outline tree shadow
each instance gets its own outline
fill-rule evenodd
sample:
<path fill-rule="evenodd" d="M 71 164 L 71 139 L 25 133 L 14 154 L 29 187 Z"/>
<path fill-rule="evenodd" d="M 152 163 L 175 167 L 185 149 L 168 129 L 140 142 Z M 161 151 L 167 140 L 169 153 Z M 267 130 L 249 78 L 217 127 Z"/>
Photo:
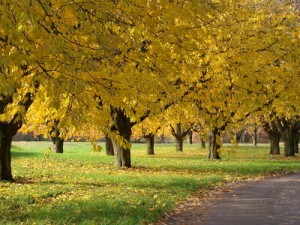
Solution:
<path fill-rule="evenodd" d="M 16 158 L 27 157 L 25 158 L 32 157 L 36 157 L 41 155 L 42 153 L 27 152 L 13 151 L 11 153 L 12 158 Z"/>

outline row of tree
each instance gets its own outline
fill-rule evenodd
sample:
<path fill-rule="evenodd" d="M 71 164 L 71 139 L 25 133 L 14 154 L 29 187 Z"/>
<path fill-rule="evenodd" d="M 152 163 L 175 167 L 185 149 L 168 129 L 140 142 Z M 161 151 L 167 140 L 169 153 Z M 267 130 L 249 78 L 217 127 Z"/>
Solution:
<path fill-rule="evenodd" d="M 276 127 L 286 143 L 285 156 L 293 155 L 294 132 L 299 126 L 299 54 L 299 10 L 296 2 L 285 0 L 271 0 L 265 1 L 251 0 L 209 0 L 205 1 L 183 0 L 118 0 L 96 1 L 60 0 L 2 0 L 0 7 L 0 42 L 1 48 L 0 65 L 0 163 L 2 180 L 12 180 L 10 150 L 12 138 L 24 123 L 30 129 L 62 138 L 89 133 L 91 137 L 103 132 L 111 138 L 114 147 L 116 166 L 131 167 L 130 142 L 133 127 L 143 122 L 152 124 L 156 121 L 165 120 L 172 124 L 173 132 L 178 134 L 178 123 L 183 128 L 186 124 L 199 126 L 209 134 L 211 146 L 210 158 L 217 158 L 221 132 L 227 129 L 234 129 L 240 123 L 250 119 L 264 124 L 273 132 Z"/>

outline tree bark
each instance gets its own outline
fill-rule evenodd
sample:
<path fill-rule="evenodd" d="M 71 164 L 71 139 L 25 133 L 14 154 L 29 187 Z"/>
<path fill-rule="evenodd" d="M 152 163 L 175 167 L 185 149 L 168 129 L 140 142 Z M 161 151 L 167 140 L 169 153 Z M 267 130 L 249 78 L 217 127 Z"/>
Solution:
<path fill-rule="evenodd" d="M 300 137 L 299 132 L 298 130 L 295 134 L 294 139 L 294 151 L 295 153 L 299 153 L 299 141 Z"/>
<path fill-rule="evenodd" d="M 161 143 L 166 143 L 166 138 L 164 134 L 160 135 L 159 137 L 161 141 Z"/>
<path fill-rule="evenodd" d="M 53 152 L 56 153 L 61 153 L 61 155 L 64 151 L 64 141 L 61 137 L 57 136 L 59 137 L 52 137 L 51 140 L 52 138 L 53 148 Z"/>
<path fill-rule="evenodd" d="M 0 138 L 0 159 L 1 165 L 0 163 L 1 171 L 1 180 L 14 181 L 11 170 L 11 152 L 12 136 L 7 134 L 1 129 Z"/>
<path fill-rule="evenodd" d="M 206 147 L 206 143 L 204 139 L 202 138 L 200 139 L 201 145 L 201 147 L 205 149 Z"/>
<path fill-rule="evenodd" d="M 130 168 L 131 166 L 131 158 L 130 149 L 122 146 L 116 140 L 112 140 L 114 148 L 115 162 L 115 164 L 117 168 L 126 167 Z"/>
<path fill-rule="evenodd" d="M 283 134 L 284 146 L 284 154 L 286 157 L 289 156 L 295 156 L 294 147 L 294 135 L 293 130 L 291 126 L 287 126 L 289 127 L 285 127 Z"/>
<path fill-rule="evenodd" d="M 190 129 L 187 134 L 188 139 L 188 143 L 191 144 L 193 144 L 193 133 Z"/>
<path fill-rule="evenodd" d="M 153 134 L 148 134 L 150 135 L 146 135 L 145 137 L 147 145 L 147 155 L 154 155 L 154 141 L 155 135 Z"/>
<path fill-rule="evenodd" d="M 236 143 L 240 143 L 243 135 L 245 131 L 245 127 L 242 127 L 241 129 L 235 132 L 234 133 L 234 139 Z"/>
<path fill-rule="evenodd" d="M 14 114 L 13 119 L 9 122 L 0 122 L 0 162 L 1 180 L 14 181 L 12 174 L 11 167 L 11 152 L 12 138 L 22 126 L 22 115 L 20 111 L 19 111 Z M 33 102 L 33 93 L 27 92 L 22 99 L 17 105 L 22 106 L 22 111 L 26 112 L 30 106 Z M 1 98 L 0 103 L 0 115 L 4 112 L 7 105 L 13 102 L 13 95 L 9 95 L 7 96 L 0 94 Z M 39 82 L 35 81 L 32 86 L 36 91 L 39 87 Z M 28 74 L 26 71 L 24 75 Z"/>
<path fill-rule="evenodd" d="M 1 176 L 1 180 L 12 181 L 14 181 L 12 174 L 11 165 L 11 150 L 12 140 L 13 136 L 17 133 L 22 124 L 21 122 L 15 122 L 17 123 L 12 122 L 8 123 L 2 123 L 4 122 L 0 123 L 0 158 Z"/>
<path fill-rule="evenodd" d="M 179 137 L 177 138 L 176 139 L 176 151 L 184 152 L 183 151 L 183 139 Z"/>
<path fill-rule="evenodd" d="M 220 139 L 220 131 L 219 129 L 215 127 L 211 132 L 210 136 L 209 137 L 209 146 L 208 159 L 221 159 L 218 151 L 220 148 L 221 147 L 219 143 Z"/>
<path fill-rule="evenodd" d="M 54 125 L 51 129 L 51 140 L 53 144 L 53 152 L 56 153 L 63 153 L 63 146 L 64 142 L 63 138 L 60 137 L 60 131 L 58 127 L 60 121 L 57 119 L 55 120 L 54 121 Z"/>
<path fill-rule="evenodd" d="M 281 136 L 280 132 L 267 132 L 269 133 L 270 143 L 270 154 L 273 155 L 280 154 L 280 140 Z"/>
<path fill-rule="evenodd" d="M 265 131 L 268 133 L 270 141 L 270 153 L 271 155 L 280 154 L 280 140 L 282 135 L 281 130 L 278 125 L 280 124 L 279 122 L 275 120 L 270 122 L 262 120 L 262 124 Z"/>
<path fill-rule="evenodd" d="M 183 149 L 183 143 L 184 139 L 190 130 L 189 129 L 187 130 L 183 130 L 181 124 L 179 123 L 177 124 L 176 125 L 176 130 L 172 125 L 171 128 L 171 132 L 174 137 L 175 137 L 176 143 L 176 151 L 181 151 L 182 153 Z"/>
<path fill-rule="evenodd" d="M 113 109 L 113 112 L 114 124 L 112 128 L 112 131 L 116 132 L 120 136 L 120 140 L 112 139 L 113 145 L 114 146 L 115 162 L 116 167 L 120 168 L 121 167 L 131 167 L 131 157 L 130 146 L 130 142 L 132 123 L 130 122 L 130 118 L 125 114 L 124 110 L 120 109 Z"/>
<path fill-rule="evenodd" d="M 204 149 L 206 148 L 206 144 L 204 136 L 199 132 L 198 134 L 199 134 L 201 148 L 205 148 Z"/>
<path fill-rule="evenodd" d="M 253 145 L 256 146 L 257 146 L 258 140 L 258 132 L 257 134 L 258 128 L 255 127 L 254 129 L 253 138 Z"/>
<path fill-rule="evenodd" d="M 114 149 L 112 139 L 107 135 L 105 135 L 106 151 L 106 155 L 114 155 Z"/>

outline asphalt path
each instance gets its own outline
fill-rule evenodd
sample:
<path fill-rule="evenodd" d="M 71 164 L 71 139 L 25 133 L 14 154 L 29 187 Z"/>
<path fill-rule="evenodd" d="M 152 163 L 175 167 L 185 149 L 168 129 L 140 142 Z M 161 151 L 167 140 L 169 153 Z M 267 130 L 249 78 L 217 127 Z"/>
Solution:
<path fill-rule="evenodd" d="M 215 199 L 209 202 L 206 206 L 202 204 L 194 204 L 194 206 L 180 212 L 166 219 L 162 224 L 183 225 L 197 224 L 202 225 L 300 225 L 300 173 L 293 173 L 277 178 L 267 179 L 258 181 L 248 182 L 229 191 L 221 194 Z"/>

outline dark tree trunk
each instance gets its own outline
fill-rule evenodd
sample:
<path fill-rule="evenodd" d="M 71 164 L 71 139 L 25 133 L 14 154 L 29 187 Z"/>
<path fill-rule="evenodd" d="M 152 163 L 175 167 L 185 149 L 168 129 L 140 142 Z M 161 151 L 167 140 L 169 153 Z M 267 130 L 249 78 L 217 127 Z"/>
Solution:
<path fill-rule="evenodd" d="M 179 123 L 177 124 L 176 125 L 176 130 L 172 125 L 171 127 L 171 131 L 173 136 L 175 137 L 176 141 L 176 151 L 181 151 L 182 153 L 183 149 L 183 141 L 186 136 L 190 130 L 183 130 L 181 124 Z"/>
<path fill-rule="evenodd" d="M 184 152 L 183 151 L 183 139 L 181 138 L 176 138 L 176 151 Z"/>
<path fill-rule="evenodd" d="M 270 141 L 270 153 L 271 155 L 280 154 L 280 141 L 282 134 L 280 129 L 278 126 L 279 123 L 276 120 L 269 122 L 262 120 L 262 122 L 264 130 L 268 133 Z"/>
<path fill-rule="evenodd" d="M 201 148 L 205 148 L 204 149 L 206 148 L 206 144 L 205 139 L 201 133 L 199 133 L 200 142 Z"/>
<path fill-rule="evenodd" d="M 280 154 L 280 140 L 281 136 L 280 132 L 267 132 L 269 133 L 270 143 L 270 154 L 273 155 Z"/>
<path fill-rule="evenodd" d="M 237 133 L 234 133 L 233 136 L 233 140 L 237 143 L 241 142 L 240 141 L 240 135 L 239 137 Z"/>
<path fill-rule="evenodd" d="M 1 166 L 1 180 L 13 181 L 14 180 L 12 176 L 11 167 L 11 152 L 12 136 L 10 135 L 5 134 L 5 132 L 1 131 L 0 138 L 0 154 Z"/>
<path fill-rule="evenodd" d="M 220 148 L 221 147 L 219 143 L 220 139 L 220 130 L 218 128 L 214 128 L 211 132 L 210 136 L 209 137 L 209 146 L 208 159 L 221 159 L 218 151 Z"/>
<path fill-rule="evenodd" d="M 1 176 L 1 180 L 11 181 L 15 181 L 14 180 L 12 176 L 11 165 L 11 151 L 12 139 L 13 137 L 17 132 L 21 126 L 21 122 L 15 122 L 17 123 L 10 122 L 12 123 L 0 123 L 0 158 Z"/>
<path fill-rule="evenodd" d="M 201 138 L 200 140 L 201 144 L 201 147 L 205 149 L 206 148 L 206 144 L 205 140 Z"/>
<path fill-rule="evenodd" d="M 163 134 L 159 136 L 161 141 L 161 143 L 166 143 L 166 138 L 164 134 Z"/>
<path fill-rule="evenodd" d="M 154 155 L 154 144 L 155 136 L 154 134 L 150 134 L 145 136 L 147 145 L 147 155 Z"/>
<path fill-rule="evenodd" d="M 295 156 L 294 147 L 294 135 L 293 130 L 291 126 L 287 126 L 289 127 L 285 127 L 283 134 L 284 146 L 284 154 L 286 157 L 289 156 Z"/>
<path fill-rule="evenodd" d="M 284 143 L 284 155 L 287 156 L 295 156 L 295 139 L 299 131 L 300 127 L 300 122 L 296 122 L 292 120 L 287 120 L 283 119 L 279 120 L 278 118 L 277 125 L 279 129 L 282 134 L 282 136 Z"/>
<path fill-rule="evenodd" d="M 193 144 L 193 133 L 190 129 L 190 131 L 188 131 L 187 135 L 188 139 L 188 143 L 191 144 Z"/>
<path fill-rule="evenodd" d="M 13 137 L 22 126 L 22 114 L 18 111 L 14 116 L 11 122 L 0 122 L 0 162 L 1 180 L 14 181 L 12 174 L 11 167 L 11 149 L 12 141 Z M 27 92 L 23 97 L 23 99 L 17 104 L 22 107 L 22 111 L 26 112 L 30 106 L 33 102 L 33 93 Z M 6 96 L 1 94 L 0 107 L 0 114 L 3 114 L 7 105 L 13 102 L 13 95 Z M 32 86 L 36 91 L 39 87 L 39 83 L 35 82 Z M 28 74 L 26 71 L 24 75 Z"/>
<path fill-rule="evenodd" d="M 106 151 L 106 155 L 114 155 L 114 149 L 112 139 L 107 135 L 105 135 Z"/>
<path fill-rule="evenodd" d="M 118 109 L 113 109 L 114 126 L 112 127 L 112 131 L 116 132 L 121 137 L 118 140 L 112 139 L 113 145 L 114 146 L 115 162 L 116 167 L 131 167 L 131 157 L 130 146 L 130 142 L 132 123 L 130 122 L 130 118 L 126 116 L 124 110 Z"/>
<path fill-rule="evenodd" d="M 51 140 L 53 144 L 53 152 L 56 153 L 63 153 L 63 146 L 64 142 L 63 138 L 60 137 L 60 132 L 58 126 L 60 121 L 58 120 L 54 120 L 54 125 L 51 130 Z"/>
<path fill-rule="evenodd" d="M 115 162 L 116 167 L 118 168 L 122 167 L 126 167 L 130 168 L 131 166 L 131 158 L 130 149 L 119 144 L 117 141 L 113 140 L 112 140 L 114 148 Z"/>
<path fill-rule="evenodd" d="M 234 141 L 235 139 L 236 143 L 240 143 L 245 130 L 245 128 L 243 128 L 237 132 L 235 132 L 234 137 Z"/>
<path fill-rule="evenodd" d="M 258 129 L 256 128 L 254 128 L 253 139 L 253 145 L 257 146 L 258 140 Z"/>
<path fill-rule="evenodd" d="M 52 138 L 53 148 L 53 152 L 56 153 L 63 153 L 64 151 L 64 147 L 63 149 L 64 144 L 64 140 L 60 137 L 59 136 L 57 137 L 52 137 L 51 140 Z"/>
<path fill-rule="evenodd" d="M 300 137 L 299 132 L 298 130 L 295 134 L 294 139 L 294 151 L 295 153 L 299 153 L 299 141 Z"/>

